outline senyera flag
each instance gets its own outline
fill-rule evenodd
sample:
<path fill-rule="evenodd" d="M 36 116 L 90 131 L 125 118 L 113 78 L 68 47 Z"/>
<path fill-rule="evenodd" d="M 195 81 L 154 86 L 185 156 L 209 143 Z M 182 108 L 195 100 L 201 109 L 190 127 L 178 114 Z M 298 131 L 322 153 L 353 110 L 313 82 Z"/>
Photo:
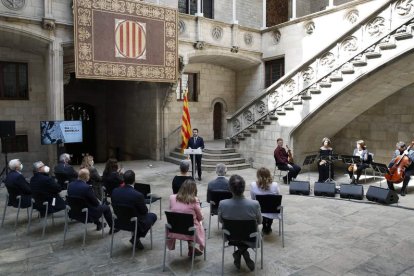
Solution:
<path fill-rule="evenodd" d="M 188 146 L 188 142 L 191 136 L 191 128 L 190 115 L 188 103 L 188 88 L 187 88 L 184 93 L 183 108 L 182 118 L 181 133 L 182 140 L 181 149 L 182 153 Z"/>

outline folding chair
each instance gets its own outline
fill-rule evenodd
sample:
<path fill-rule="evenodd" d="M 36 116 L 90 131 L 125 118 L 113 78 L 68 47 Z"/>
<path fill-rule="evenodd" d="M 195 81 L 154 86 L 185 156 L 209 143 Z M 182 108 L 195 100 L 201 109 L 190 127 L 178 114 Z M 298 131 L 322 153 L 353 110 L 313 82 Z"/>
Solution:
<path fill-rule="evenodd" d="M 218 215 L 218 207 L 221 200 L 228 199 L 232 198 L 232 193 L 228 191 L 224 190 L 214 190 L 210 191 L 210 208 L 209 223 L 208 234 L 208 238 L 210 238 L 211 218 L 212 216 L 217 215 Z M 219 222 L 217 219 L 217 225 L 219 231 Z"/>
<path fill-rule="evenodd" d="M 274 218 L 278 219 L 279 223 L 279 236 L 282 235 L 282 247 L 284 247 L 284 229 L 283 210 L 283 206 L 281 205 L 282 201 L 282 195 L 272 195 L 270 194 L 266 195 L 256 195 L 256 199 L 259 203 L 261 208 L 262 217 L 264 213 L 273 214 L 275 215 L 268 218 L 274 219 L 272 218 Z"/>
<path fill-rule="evenodd" d="M 9 201 L 9 194 L 7 193 L 4 207 L 2 220 L 1 225 L 2 228 L 3 226 L 6 214 L 7 207 L 10 206 L 16 208 L 17 208 L 17 212 L 15 222 L 14 228 L 16 229 L 17 227 L 20 210 L 21 209 L 25 209 L 27 210 L 28 224 L 28 231 L 29 231 L 31 223 L 31 218 L 29 212 L 29 208 L 33 209 L 33 204 L 31 198 L 31 196 L 27 195 L 20 195 L 16 196 L 17 203 L 17 207 L 13 206 Z M 30 201 L 30 205 L 26 207 L 27 206 L 22 206 L 22 197 L 28 197 L 28 198 Z"/>
<path fill-rule="evenodd" d="M 276 172 L 279 171 L 278 178 L 279 182 L 281 177 L 282 177 L 282 173 L 285 172 L 286 172 L 285 176 L 283 176 L 287 178 L 287 184 L 289 184 L 289 177 L 288 179 L 289 170 L 287 169 L 280 169 L 278 166 L 278 164 L 275 164 L 274 172 L 273 175 L 273 179 L 275 179 Z"/>
<path fill-rule="evenodd" d="M 149 211 L 151 211 L 151 207 L 153 202 L 159 201 L 160 205 L 160 220 L 161 218 L 162 213 L 162 209 L 161 205 L 162 203 L 161 201 L 162 197 L 156 195 L 151 193 L 151 185 L 149 184 L 139 183 L 135 183 L 134 188 L 136 190 L 143 194 L 145 198 L 145 203 L 149 205 Z"/>

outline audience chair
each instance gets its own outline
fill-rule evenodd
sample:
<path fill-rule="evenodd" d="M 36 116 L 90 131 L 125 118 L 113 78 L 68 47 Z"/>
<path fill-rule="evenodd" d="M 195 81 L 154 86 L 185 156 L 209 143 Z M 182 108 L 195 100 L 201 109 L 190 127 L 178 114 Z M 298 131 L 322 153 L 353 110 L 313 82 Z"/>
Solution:
<path fill-rule="evenodd" d="M 67 178 L 66 174 L 62 173 L 54 173 L 56 179 L 58 184 L 61 186 L 62 190 L 67 190 L 68 184 L 69 184 L 69 180 Z"/>
<path fill-rule="evenodd" d="M 256 220 L 233 220 L 223 219 L 222 248 L 222 275 L 224 275 L 224 256 L 225 248 L 231 246 L 235 246 L 234 242 L 241 241 L 245 241 L 254 242 L 255 246 L 253 247 L 248 247 L 253 249 L 255 253 L 255 275 L 257 270 L 256 266 L 257 262 L 257 252 L 260 246 L 261 250 L 261 269 L 263 269 L 263 241 L 260 233 L 258 230 L 258 226 Z M 226 246 L 225 242 L 229 242 L 230 243 Z"/>
<path fill-rule="evenodd" d="M 273 179 L 275 179 L 276 173 L 278 171 L 279 171 L 278 178 L 279 182 L 280 180 L 283 172 L 286 172 L 285 176 L 287 177 L 287 184 L 289 184 L 288 173 L 289 175 L 289 170 L 287 169 L 281 170 L 276 163 L 275 166 L 273 175 Z"/>
<path fill-rule="evenodd" d="M 192 244 L 193 248 L 195 248 L 196 234 L 197 236 L 195 225 L 194 227 L 193 215 L 191 214 L 173 212 L 169 211 L 165 211 L 167 219 L 167 223 L 165 225 L 165 239 L 164 248 L 163 267 L 163 271 L 165 271 L 166 255 L 167 245 L 167 241 L 171 239 L 168 238 L 168 233 L 174 233 L 192 236 L 193 237 Z M 191 266 L 191 276 L 193 273 L 194 257 L 195 250 L 193 250 Z M 182 256 L 182 240 L 180 240 L 180 256 Z M 204 260 L 206 260 L 206 252 L 207 242 L 204 248 Z"/>
<path fill-rule="evenodd" d="M 89 219 L 89 214 L 87 202 L 83 198 L 75 197 L 71 197 L 67 196 L 67 204 L 65 212 L 65 223 L 64 232 L 63 245 L 64 245 L 66 237 L 68 226 L 68 219 L 70 218 L 85 224 L 84 225 L 83 243 L 82 246 L 83 248 L 85 245 L 87 230 L 87 223 L 93 223 L 93 221 Z M 103 216 L 101 217 L 102 231 L 102 237 L 104 234 L 104 229 Z"/>
<path fill-rule="evenodd" d="M 144 195 L 145 199 L 145 203 L 149 205 L 149 212 L 151 211 L 151 207 L 153 202 L 159 201 L 160 205 L 160 221 L 161 219 L 162 214 L 161 201 L 162 197 L 156 195 L 151 193 L 151 185 L 149 184 L 139 183 L 135 183 L 134 188 L 136 190 Z"/>
<path fill-rule="evenodd" d="M 217 215 L 218 215 L 218 207 L 221 200 L 228 199 L 232 198 L 232 193 L 228 191 L 224 190 L 214 190 L 210 191 L 210 208 L 209 223 L 208 234 L 208 238 L 210 238 L 211 218 L 212 216 Z M 217 225 L 219 231 L 219 222 L 217 219 Z"/>
<path fill-rule="evenodd" d="M 29 208 L 33 209 L 33 205 L 30 196 L 24 195 L 23 196 L 30 197 L 30 202 L 31 202 L 30 206 L 26 207 L 23 207 L 21 206 L 22 200 L 22 195 L 19 195 L 15 197 L 18 202 L 17 211 L 14 228 L 16 229 L 17 227 L 20 210 L 21 209 L 25 209 L 27 210 L 28 224 L 28 230 L 30 229 L 31 219 L 29 212 Z M 4 207 L 2 220 L 1 225 L 2 228 L 5 220 L 6 212 L 9 202 L 9 194 L 7 193 Z"/>
<path fill-rule="evenodd" d="M 134 258 L 135 254 L 138 229 L 138 219 L 135 213 L 134 209 L 129 206 L 119 204 L 121 205 L 112 205 L 114 211 L 113 218 L 112 236 L 111 241 L 110 254 L 110 258 L 112 258 L 113 244 L 114 236 L 115 234 L 113 229 L 117 229 L 132 232 L 134 233 L 134 242 L 133 247 L 132 258 Z M 152 226 L 150 229 L 150 232 L 151 250 L 152 248 L 153 241 L 152 236 Z"/>
<path fill-rule="evenodd" d="M 281 205 L 282 201 L 282 195 L 273 195 L 269 194 L 267 195 L 256 195 L 256 199 L 259 203 L 261 208 L 261 214 L 266 213 L 275 214 L 279 222 L 279 237 L 281 234 L 282 238 L 282 247 L 284 247 L 284 229 L 283 210 L 283 206 Z"/>

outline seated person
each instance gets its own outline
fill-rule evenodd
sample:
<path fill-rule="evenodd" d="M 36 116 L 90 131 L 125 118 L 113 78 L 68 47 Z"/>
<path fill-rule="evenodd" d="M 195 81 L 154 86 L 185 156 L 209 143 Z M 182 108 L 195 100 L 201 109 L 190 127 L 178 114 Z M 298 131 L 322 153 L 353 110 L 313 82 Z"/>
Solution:
<path fill-rule="evenodd" d="M 348 173 L 351 180 L 351 184 L 358 184 L 361 175 L 364 170 L 370 166 L 368 165 L 372 162 L 372 158 L 370 156 L 364 141 L 359 139 L 356 143 L 356 148 L 354 149 L 353 156 L 356 156 L 360 157 L 361 162 L 357 164 L 352 164 L 352 165 L 348 167 Z M 356 173 L 357 177 L 355 179 L 355 175 Z"/>
<path fill-rule="evenodd" d="M 396 145 L 396 149 L 394 153 L 393 158 L 388 166 L 390 168 L 392 168 L 395 162 L 395 159 L 401 155 L 405 153 L 406 153 L 406 155 L 410 161 L 410 165 L 405 169 L 404 179 L 403 180 L 403 184 L 400 192 L 401 196 L 405 196 L 407 191 L 407 187 L 412 175 L 414 174 L 414 151 L 411 146 L 409 150 L 406 145 L 404 141 L 399 141 Z M 395 191 L 394 184 L 393 182 L 387 181 L 388 188 Z M 414 141 L 412 141 L 411 145 L 414 145 Z"/>
<path fill-rule="evenodd" d="M 278 137 L 277 142 L 277 147 L 274 152 L 274 156 L 276 164 L 279 170 L 287 171 L 288 170 L 289 171 L 287 176 L 283 177 L 283 180 L 285 184 L 291 181 L 291 179 L 295 179 L 301 170 L 301 167 L 295 164 L 294 164 L 292 160 L 290 160 L 290 149 L 288 149 L 288 153 L 283 146 L 283 139 Z"/>
<path fill-rule="evenodd" d="M 9 199 L 8 206 L 18 207 L 18 200 L 15 198 L 20 195 L 21 196 L 21 208 L 28 208 L 31 204 L 31 195 L 32 193 L 29 185 L 22 174 L 23 165 L 19 159 L 11 159 L 8 164 L 10 171 L 7 176 L 5 180 L 5 185 L 8 191 L 9 195 Z"/>
<path fill-rule="evenodd" d="M 67 191 L 68 197 L 74 197 L 81 198 L 85 200 L 88 206 L 89 217 L 97 226 L 97 231 L 101 230 L 105 226 L 101 224 L 100 219 L 103 214 L 108 225 L 112 228 L 112 213 L 108 205 L 102 205 L 94 193 L 91 186 L 86 183 L 89 181 L 89 169 L 81 169 L 79 172 L 78 179 L 70 183 Z M 112 229 L 108 232 L 111 233 Z"/>
<path fill-rule="evenodd" d="M 277 183 L 273 181 L 270 171 L 266 168 L 262 167 L 257 170 L 257 181 L 251 183 L 251 190 L 250 188 L 251 199 L 255 200 L 257 195 L 261 195 L 272 194 L 276 195 L 280 194 L 279 188 Z M 272 230 L 271 226 L 273 222 L 273 219 L 277 218 L 277 214 L 262 213 L 263 221 L 263 225 L 262 232 L 265 234 L 271 234 Z"/>
<path fill-rule="evenodd" d="M 232 175 L 229 180 L 229 188 L 233 195 L 231 199 L 222 200 L 219 205 L 218 212 L 218 219 L 222 224 L 223 219 L 234 220 L 256 220 L 258 225 L 262 223 L 262 216 L 259 203 L 254 200 L 246 199 L 243 194 L 245 190 L 245 181 L 240 175 Z M 248 241 L 231 241 L 231 245 L 237 246 L 239 248 L 233 254 L 234 264 L 239 270 L 241 265 L 241 257 L 242 255 L 247 265 L 252 272 L 255 268 L 254 262 L 251 259 L 248 251 L 248 247 L 255 247 L 254 242 Z"/>
<path fill-rule="evenodd" d="M 188 175 L 189 168 L 190 166 L 190 162 L 187 160 L 182 160 L 180 163 L 179 167 L 180 169 L 180 174 L 175 176 L 173 179 L 172 184 L 172 186 L 173 194 L 177 194 L 181 186 L 185 180 L 190 179 L 195 179 L 190 175 Z"/>
<path fill-rule="evenodd" d="M 86 168 L 89 170 L 90 174 L 90 179 L 87 183 L 92 186 L 95 193 L 98 198 L 102 198 L 101 187 L 102 189 L 102 178 L 95 167 L 94 166 L 94 158 L 92 155 L 86 154 L 83 159 L 80 168 Z"/>
<path fill-rule="evenodd" d="M 30 185 L 35 201 L 34 208 L 38 210 L 43 217 L 47 208 L 43 204 L 46 200 L 48 203 L 48 212 L 49 214 L 57 212 L 65 209 L 66 205 L 65 201 L 60 197 L 59 193 L 62 189 L 60 185 L 51 177 L 49 175 L 50 168 L 44 165 L 43 161 L 38 161 L 33 164 L 33 176 L 30 181 Z"/>
<path fill-rule="evenodd" d="M 74 169 L 70 164 L 71 158 L 70 160 L 70 155 L 66 153 L 62 153 L 59 158 L 59 162 L 54 168 L 54 173 L 57 180 L 59 184 L 64 190 L 67 189 L 67 183 L 74 181 L 78 176 L 77 172 Z"/>
<path fill-rule="evenodd" d="M 139 249 L 145 249 L 138 237 L 145 237 L 147 233 L 158 218 L 154 213 L 149 213 L 147 207 L 145 203 L 144 195 L 134 189 L 135 179 L 135 173 L 131 170 L 127 170 L 124 175 L 125 186 L 116 188 L 112 192 L 111 201 L 113 205 L 127 205 L 135 210 L 135 215 L 138 219 L 138 226 L 137 235 L 138 239 L 135 246 Z M 134 244 L 134 223 L 130 223 L 129 225 L 122 225 L 122 229 L 126 229 L 131 230 L 132 236 L 129 243 Z"/>
<path fill-rule="evenodd" d="M 210 203 L 210 192 L 213 191 L 220 190 L 224 190 L 229 191 L 228 182 L 228 181 L 225 177 L 225 176 L 227 172 L 227 168 L 225 164 L 221 163 L 220 163 L 216 165 L 216 169 L 217 179 L 213 180 L 208 183 L 207 192 L 207 202 Z"/>
<path fill-rule="evenodd" d="M 170 211 L 174 212 L 183 213 L 188 213 L 193 215 L 194 225 L 196 228 L 196 242 L 199 246 L 199 249 L 192 247 L 190 241 L 192 241 L 194 237 L 180 234 L 173 233 L 169 233 L 168 237 L 173 239 L 168 241 L 168 248 L 172 251 L 175 247 L 175 238 L 182 240 L 188 240 L 188 250 L 189 248 L 188 256 L 192 256 L 193 250 L 195 250 L 194 255 L 198 256 L 202 255 L 202 251 L 204 250 L 205 242 L 205 234 L 204 229 L 202 223 L 203 217 L 201 211 L 200 202 L 197 196 L 197 189 L 196 182 L 192 179 L 187 179 L 182 185 L 178 193 L 170 196 Z"/>
<path fill-rule="evenodd" d="M 103 179 L 103 185 L 104 185 L 106 189 L 106 193 L 110 196 L 111 196 L 113 189 L 117 188 L 124 182 L 122 173 L 122 169 L 120 168 L 119 167 L 117 159 L 111 158 L 107 160 L 103 174 L 102 181 Z"/>

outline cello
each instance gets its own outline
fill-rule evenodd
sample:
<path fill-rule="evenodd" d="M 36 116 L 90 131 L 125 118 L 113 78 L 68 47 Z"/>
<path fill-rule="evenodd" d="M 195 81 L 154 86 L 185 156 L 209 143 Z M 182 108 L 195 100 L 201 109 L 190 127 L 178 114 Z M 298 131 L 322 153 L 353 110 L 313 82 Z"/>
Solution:
<path fill-rule="evenodd" d="M 394 163 L 392 167 L 390 167 L 388 172 L 385 175 L 386 180 L 393 183 L 399 183 L 403 181 L 405 176 L 405 171 L 408 166 L 411 165 L 411 161 L 407 155 L 409 151 L 414 145 L 414 141 L 412 141 L 409 147 L 401 154 L 394 159 Z"/>

